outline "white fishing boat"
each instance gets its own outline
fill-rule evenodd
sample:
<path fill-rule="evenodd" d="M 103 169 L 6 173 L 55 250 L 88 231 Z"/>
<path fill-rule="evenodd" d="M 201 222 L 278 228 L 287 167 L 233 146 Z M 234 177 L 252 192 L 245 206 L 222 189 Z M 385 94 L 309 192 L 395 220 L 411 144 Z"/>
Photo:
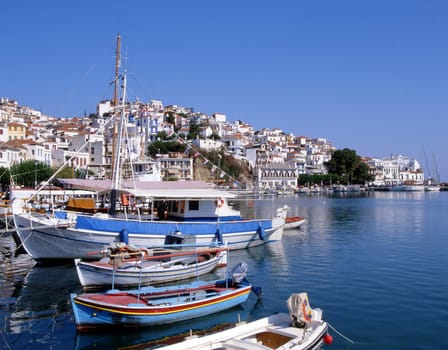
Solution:
<path fill-rule="evenodd" d="M 113 245 L 105 251 L 105 257 L 97 261 L 83 261 L 75 258 L 75 264 L 78 277 L 83 288 L 108 287 L 139 286 L 152 285 L 197 277 L 208 273 L 219 267 L 227 266 L 227 252 L 225 248 L 208 248 L 202 247 L 183 250 L 176 249 L 158 248 L 151 249 L 130 247 L 123 244 Z"/>
<path fill-rule="evenodd" d="M 328 345 L 332 343 L 332 338 L 328 333 L 328 325 L 322 318 L 322 310 L 318 309 L 311 309 L 309 305 L 307 293 L 297 293 L 291 295 L 287 302 L 289 309 L 289 314 L 285 313 L 277 313 L 249 323 L 242 322 L 238 323 L 233 327 L 216 333 L 198 337 L 193 335 L 178 343 L 166 346 L 158 347 L 159 350 L 247 350 L 270 350 L 275 349 L 306 350 L 319 348 L 324 343 Z"/>
<path fill-rule="evenodd" d="M 158 247 L 171 244 L 209 245 L 213 243 L 227 243 L 229 250 L 249 248 L 281 239 L 288 207 L 280 208 L 269 218 L 246 219 L 228 205 L 228 199 L 234 195 L 212 188 L 208 184 L 196 182 L 162 182 L 154 184 L 152 189 L 142 189 L 143 183 L 139 183 L 140 190 L 130 189 L 128 193 L 146 195 L 152 206 L 156 203 L 164 203 L 163 217 L 159 217 L 161 210 L 144 211 L 137 208 L 135 212 L 122 211 L 114 214 L 104 213 L 92 214 L 62 210 L 54 210 L 41 213 L 24 206 L 14 211 L 14 220 L 17 233 L 26 251 L 36 260 L 65 259 L 98 259 L 102 255 L 92 256 L 90 252 L 99 251 L 115 241 L 142 247 Z"/>

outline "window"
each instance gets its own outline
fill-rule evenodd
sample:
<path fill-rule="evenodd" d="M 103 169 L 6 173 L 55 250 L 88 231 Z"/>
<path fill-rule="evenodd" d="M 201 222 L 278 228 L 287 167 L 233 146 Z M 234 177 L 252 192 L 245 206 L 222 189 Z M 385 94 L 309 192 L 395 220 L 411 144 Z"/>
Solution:
<path fill-rule="evenodd" d="M 199 201 L 195 200 L 195 201 L 190 200 L 188 203 L 189 211 L 198 211 L 199 209 Z"/>

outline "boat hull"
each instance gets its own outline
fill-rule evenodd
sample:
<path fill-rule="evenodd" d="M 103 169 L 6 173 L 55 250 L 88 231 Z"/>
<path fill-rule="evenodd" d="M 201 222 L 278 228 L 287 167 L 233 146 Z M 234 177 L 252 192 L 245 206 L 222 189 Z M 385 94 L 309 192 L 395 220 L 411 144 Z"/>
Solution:
<path fill-rule="evenodd" d="M 75 318 L 76 327 L 78 331 L 87 331 L 100 328 L 121 327 L 144 327 L 168 324 L 204 316 L 234 307 L 246 301 L 251 289 L 250 284 L 236 288 L 223 288 L 223 292 L 218 289 L 213 293 L 206 292 L 204 288 L 187 292 L 183 292 L 182 286 L 175 287 L 179 292 L 170 298 L 161 299 L 144 297 L 144 289 L 140 290 L 140 294 L 136 291 L 129 293 L 124 292 L 95 294 L 91 294 L 71 295 L 71 300 Z M 163 288 L 150 288 L 155 291 Z M 130 303 L 126 304 L 128 298 Z M 199 290 L 204 292 L 199 294 Z"/>
<path fill-rule="evenodd" d="M 285 222 L 284 229 L 287 230 L 292 229 L 296 229 L 303 225 L 306 221 L 304 218 L 296 216 L 297 217 L 287 217 Z"/>
<path fill-rule="evenodd" d="M 230 250 L 250 248 L 264 244 L 269 241 L 280 240 L 282 236 L 286 213 L 272 219 L 217 222 L 166 222 L 126 220 L 115 220 L 107 217 L 101 218 L 79 215 L 76 219 L 76 224 L 39 217 L 26 213 L 14 214 L 14 219 L 17 233 L 27 253 L 35 260 L 68 259 L 93 259 L 100 258 L 99 254 L 91 254 L 95 251 L 99 251 L 113 242 L 121 242 L 123 229 L 125 230 L 129 243 L 136 246 L 153 247 L 165 245 L 167 236 L 179 231 L 187 239 L 187 243 L 193 245 L 208 245 L 219 242 L 226 243 Z"/>
<path fill-rule="evenodd" d="M 321 320 L 313 321 L 306 328 L 300 328 L 291 326 L 291 319 L 289 315 L 285 313 L 277 313 L 252 322 L 236 324 L 235 327 L 200 337 L 190 337 L 179 343 L 158 348 L 161 350 L 174 350 L 178 349 L 191 350 L 236 349 L 272 349 L 308 350 L 320 348 L 324 341 L 322 340 L 328 331 L 328 327 L 327 323 Z"/>
<path fill-rule="evenodd" d="M 175 281 L 192 278 L 206 274 L 214 270 L 225 259 L 224 254 L 227 253 L 222 251 L 221 254 L 212 257 L 208 260 L 200 262 L 196 262 L 196 256 L 192 255 L 170 261 L 153 261 L 146 265 L 134 263 L 122 268 L 116 268 L 108 263 L 79 261 L 79 259 L 75 259 L 75 263 L 77 272 L 80 282 L 83 287 L 91 287 L 110 286 L 115 287 L 145 285 L 151 285 Z M 189 263 L 192 258 L 195 262 Z M 186 258 L 189 260 L 183 262 Z"/>

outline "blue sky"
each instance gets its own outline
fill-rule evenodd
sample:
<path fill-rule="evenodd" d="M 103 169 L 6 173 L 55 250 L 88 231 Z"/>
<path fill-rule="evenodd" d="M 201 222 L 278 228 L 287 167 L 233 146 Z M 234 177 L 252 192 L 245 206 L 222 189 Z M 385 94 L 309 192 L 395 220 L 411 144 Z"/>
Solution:
<path fill-rule="evenodd" d="M 94 112 L 98 101 L 112 97 L 113 91 L 109 84 L 114 75 L 114 55 L 117 33 L 122 36 L 122 53 L 129 74 L 128 81 L 130 100 L 137 98 L 145 102 L 155 99 L 162 100 L 164 104 L 176 104 L 209 114 L 216 112 L 225 113 L 231 121 L 239 119 L 248 122 L 256 129 L 277 127 L 297 135 L 328 138 L 337 149 L 352 148 L 361 156 L 385 157 L 394 154 L 403 154 L 419 160 L 426 171 L 435 176 L 435 163 L 442 181 L 448 181 L 448 117 L 448 2 L 444 0 L 384 0 L 234 1 L 131 0 L 25 1 L 18 0 L 2 3 L 2 48 L 0 56 L 0 95 L 55 116 L 77 116 Z"/>

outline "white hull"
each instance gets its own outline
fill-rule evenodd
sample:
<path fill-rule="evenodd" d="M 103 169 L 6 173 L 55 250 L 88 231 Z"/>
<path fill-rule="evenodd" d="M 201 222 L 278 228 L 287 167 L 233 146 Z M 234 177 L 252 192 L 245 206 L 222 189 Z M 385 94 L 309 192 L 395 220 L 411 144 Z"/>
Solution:
<path fill-rule="evenodd" d="M 323 338 L 327 332 L 328 326 L 324 321 L 320 320 L 313 321 L 305 328 L 292 327 L 290 316 L 285 313 L 279 313 L 248 323 L 241 323 L 232 328 L 217 333 L 199 337 L 193 336 L 179 343 L 159 348 L 161 350 L 215 350 L 231 349 L 260 350 L 264 349 L 268 350 L 277 349 L 306 350 L 319 348 L 323 342 Z"/>
<path fill-rule="evenodd" d="M 35 260 L 58 259 L 93 259 L 102 257 L 91 253 L 94 251 L 99 251 L 113 242 L 120 242 L 120 232 L 112 232 L 97 230 L 76 229 L 73 224 L 63 220 L 50 219 L 44 216 L 36 216 L 27 212 L 13 215 L 17 233 L 27 253 Z M 272 227 L 264 230 L 262 237 L 256 229 L 229 233 L 224 233 L 225 222 L 214 222 L 215 230 L 219 229 L 223 230 L 222 240 L 231 250 L 248 248 L 258 246 L 270 241 L 280 240 L 282 236 L 286 213 L 286 208 L 279 211 L 279 215 L 272 220 Z M 147 232 L 137 234 L 129 232 L 128 236 L 130 245 L 146 247 L 159 247 L 165 245 L 166 236 L 173 233 L 172 226 L 182 224 L 174 222 L 162 222 L 168 226 L 162 233 L 151 234 L 151 222 L 147 222 Z M 217 240 L 215 233 L 205 234 L 201 233 L 195 234 L 184 234 L 189 245 L 209 245 Z M 189 222 L 194 231 L 199 232 L 204 223 Z M 252 226 L 262 220 L 241 221 L 242 225 L 252 222 Z M 105 223 L 112 220 L 105 218 Z M 124 224 L 130 221 L 123 221 Z"/>
<path fill-rule="evenodd" d="M 198 255 L 191 253 L 186 253 L 179 251 L 178 256 L 172 258 L 168 261 L 152 260 L 127 262 L 124 266 L 117 268 L 105 262 L 87 262 L 75 259 L 76 270 L 82 287 L 89 287 L 112 286 L 112 289 L 116 287 L 131 286 L 143 286 L 176 281 L 184 279 L 192 278 L 206 274 L 212 271 L 217 267 L 226 265 L 226 252 L 222 251 L 209 259 L 205 261 L 197 261 L 202 252 L 198 250 Z"/>
<path fill-rule="evenodd" d="M 389 190 L 393 191 L 397 191 L 412 192 L 420 192 L 425 190 L 423 189 L 425 189 L 423 185 L 396 185 L 398 186 L 394 186 Z"/>
<path fill-rule="evenodd" d="M 284 226 L 284 230 L 296 229 L 303 225 L 306 221 L 306 219 L 297 217 L 297 218 L 289 220 L 288 219 L 287 217 L 286 222 Z"/>

